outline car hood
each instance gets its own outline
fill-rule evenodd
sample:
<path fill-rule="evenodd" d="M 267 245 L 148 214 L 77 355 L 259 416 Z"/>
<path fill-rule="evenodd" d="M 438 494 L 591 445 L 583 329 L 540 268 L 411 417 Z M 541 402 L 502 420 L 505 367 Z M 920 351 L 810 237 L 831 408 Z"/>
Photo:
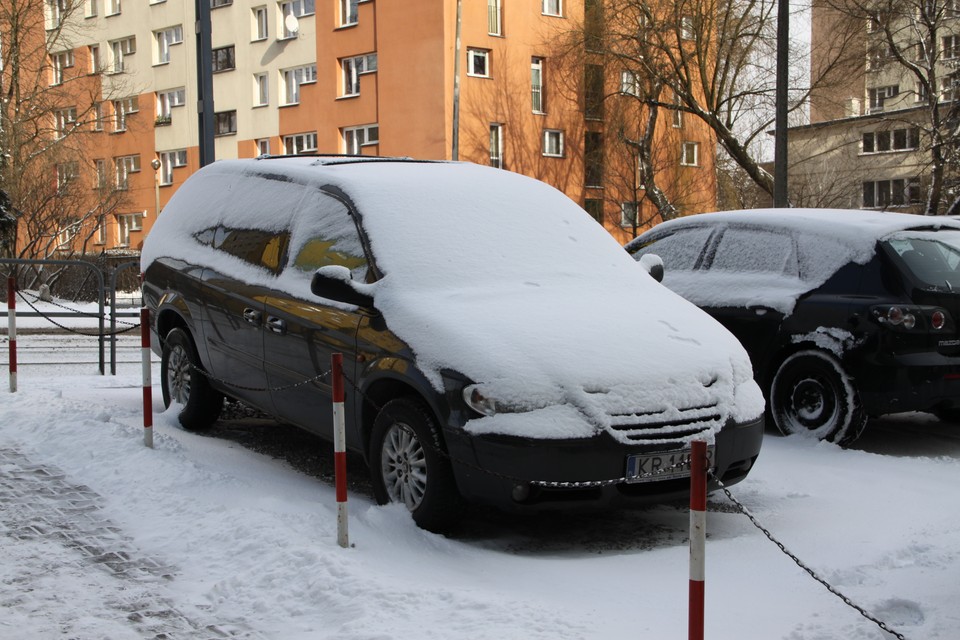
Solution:
<path fill-rule="evenodd" d="M 621 441 L 635 441 L 667 425 L 694 422 L 709 423 L 709 433 L 721 428 L 730 418 L 739 421 L 757 418 L 763 411 L 763 399 L 752 377 L 751 363 L 739 342 L 714 319 L 637 270 L 619 281 L 601 283 L 533 281 L 506 284 L 411 291 L 405 287 L 392 288 L 389 276 L 374 287 L 375 303 L 382 310 L 389 327 L 415 351 L 418 366 L 440 390 L 443 370 L 455 370 L 477 383 L 483 396 L 497 400 L 499 413 L 470 422 L 471 431 L 557 438 L 591 436 L 604 429 Z M 677 428 L 678 440 L 687 431 Z"/>

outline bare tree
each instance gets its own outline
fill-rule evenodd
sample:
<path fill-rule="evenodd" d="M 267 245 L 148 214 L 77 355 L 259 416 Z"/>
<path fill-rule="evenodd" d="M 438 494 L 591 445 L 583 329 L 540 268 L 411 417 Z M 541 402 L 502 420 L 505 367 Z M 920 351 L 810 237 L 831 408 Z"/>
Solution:
<path fill-rule="evenodd" d="M 87 252 L 102 219 L 123 201 L 123 192 L 107 186 L 104 166 L 96 167 L 87 159 L 92 137 L 103 125 L 104 84 L 112 87 L 107 94 L 123 93 L 121 78 L 106 84 L 96 59 L 79 59 L 75 46 L 83 28 L 83 0 L 5 0 L 0 6 L 0 177 L 0 188 L 8 197 L 7 214 L 15 220 L 12 231 L 7 234 L 6 254 L 30 258 L 61 257 Z"/>
<path fill-rule="evenodd" d="M 923 132 L 921 146 L 926 155 L 925 172 L 927 183 L 924 211 L 927 215 L 960 213 L 960 95 L 960 29 L 957 25 L 960 7 L 955 0 L 828 0 L 828 4 L 835 12 L 867 32 L 865 39 L 867 71 L 872 83 L 883 86 L 867 87 L 868 113 L 883 113 L 883 120 L 908 123 L 920 127 Z"/>

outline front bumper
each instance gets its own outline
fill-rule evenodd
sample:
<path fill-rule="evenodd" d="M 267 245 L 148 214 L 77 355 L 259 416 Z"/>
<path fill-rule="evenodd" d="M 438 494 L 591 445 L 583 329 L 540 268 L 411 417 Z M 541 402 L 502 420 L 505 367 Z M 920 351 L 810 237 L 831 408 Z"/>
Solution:
<path fill-rule="evenodd" d="M 685 499 L 690 491 L 689 477 L 637 483 L 606 482 L 624 477 L 628 455 L 676 449 L 672 447 L 620 443 L 605 433 L 589 439 L 567 440 L 541 440 L 502 436 L 472 436 L 460 430 L 450 430 L 445 435 L 458 487 L 461 493 L 468 501 L 490 505 L 510 511 L 582 510 L 634 506 Z M 716 436 L 714 474 L 727 486 L 744 479 L 758 456 L 762 442 L 764 425 L 762 416 L 754 421 L 740 424 L 728 423 Z M 563 487 L 539 486 L 536 482 L 565 483 Z M 709 491 L 718 488 L 715 482 L 710 483 Z"/>

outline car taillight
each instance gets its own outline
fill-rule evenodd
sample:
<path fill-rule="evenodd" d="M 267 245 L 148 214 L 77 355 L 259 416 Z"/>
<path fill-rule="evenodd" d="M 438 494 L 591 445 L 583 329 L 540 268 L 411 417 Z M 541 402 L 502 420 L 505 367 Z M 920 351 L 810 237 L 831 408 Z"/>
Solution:
<path fill-rule="evenodd" d="M 916 306 L 873 307 L 872 314 L 878 323 L 900 330 L 910 331 L 915 329 L 919 331 L 943 331 L 950 328 L 952 321 L 947 311 L 941 308 Z"/>

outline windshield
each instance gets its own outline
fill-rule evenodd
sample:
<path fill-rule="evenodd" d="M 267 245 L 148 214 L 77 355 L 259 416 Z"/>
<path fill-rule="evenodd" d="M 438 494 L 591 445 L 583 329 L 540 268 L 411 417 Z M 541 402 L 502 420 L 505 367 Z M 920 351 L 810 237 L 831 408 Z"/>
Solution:
<path fill-rule="evenodd" d="M 906 266 L 910 274 L 926 288 L 935 289 L 960 290 L 960 231 L 947 230 L 943 231 L 907 231 L 895 234 L 883 242 Z"/>

